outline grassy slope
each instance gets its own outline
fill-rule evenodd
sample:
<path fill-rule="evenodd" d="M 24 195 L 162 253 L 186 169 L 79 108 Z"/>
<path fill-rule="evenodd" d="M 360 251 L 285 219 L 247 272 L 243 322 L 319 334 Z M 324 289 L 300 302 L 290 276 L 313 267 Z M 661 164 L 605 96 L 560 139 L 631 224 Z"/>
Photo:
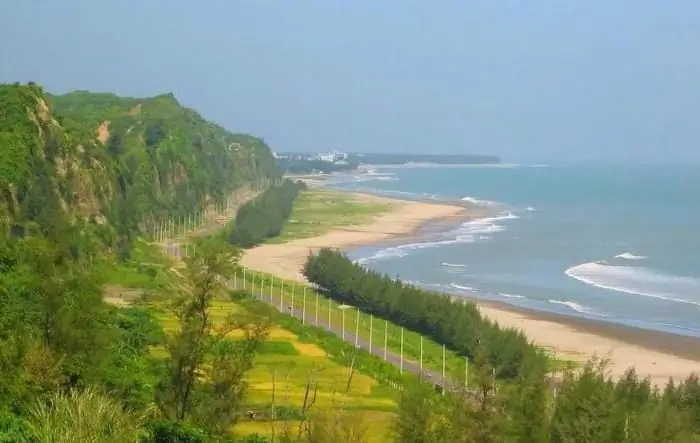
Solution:
<path fill-rule="evenodd" d="M 272 403 L 272 374 L 275 370 L 276 406 L 302 407 L 308 376 L 313 372 L 315 379 L 319 382 L 316 402 L 312 410 L 320 411 L 333 405 L 337 408 L 342 408 L 369 428 L 370 441 L 377 442 L 385 441 L 393 422 L 397 406 L 398 392 L 361 373 L 354 372 L 349 392 L 344 391 L 351 369 L 328 357 L 320 344 L 307 337 L 300 337 L 296 334 L 275 324 L 247 380 L 250 385 L 246 400 L 248 409 L 263 410 Z M 120 266 L 105 264 L 101 269 L 107 279 L 106 294 L 110 301 L 120 304 L 122 294 L 125 301 L 129 298 L 137 298 L 143 292 L 164 290 L 179 277 L 170 270 L 174 263 L 168 258 L 163 256 L 158 249 L 142 243 L 138 247 L 134 261 Z M 236 432 L 241 435 L 251 434 L 270 435 L 272 431 L 271 422 L 244 420 L 236 428 Z M 213 309 L 217 317 L 222 319 L 229 314 L 249 315 L 244 306 L 222 298 L 215 303 Z M 157 312 L 164 330 L 171 331 L 177 326 L 175 318 L 163 309 L 163 304 L 154 299 L 146 304 Z M 291 420 L 275 422 L 275 431 L 278 435 L 287 428 L 296 432 L 298 422 Z M 164 355 L 165 349 L 153 349 L 155 355 Z M 138 266 L 136 260 L 147 264 Z"/>
<path fill-rule="evenodd" d="M 375 216 L 387 210 L 390 205 L 375 203 L 360 202 L 350 194 L 326 189 L 310 189 L 303 192 L 294 204 L 292 215 L 285 224 L 280 236 L 270 239 L 267 243 L 283 243 L 293 240 L 318 236 L 334 228 L 343 227 L 367 223 Z"/>
<path fill-rule="evenodd" d="M 381 385 L 373 379 L 363 374 L 355 372 L 350 388 L 346 393 L 346 385 L 350 372 L 350 368 L 343 366 L 328 358 L 325 351 L 315 343 L 311 343 L 290 331 L 274 325 L 270 331 L 269 337 L 255 361 L 254 368 L 248 375 L 249 390 L 246 399 L 247 410 L 263 410 L 272 404 L 273 376 L 274 372 L 276 407 L 285 406 L 300 408 L 303 404 L 307 379 L 311 374 L 318 383 L 317 400 L 312 410 L 319 410 L 333 406 L 342 408 L 365 420 L 381 418 L 380 422 L 372 424 L 372 441 L 383 441 L 388 432 L 395 414 L 397 402 L 397 391 Z M 253 421 L 245 419 L 237 426 L 236 431 L 241 435 L 255 433 L 266 435 L 271 434 L 271 424 L 267 421 Z M 246 315 L 245 308 L 231 301 L 219 300 L 214 305 L 215 318 L 222 319 L 231 314 Z M 176 320 L 169 314 L 160 309 L 159 316 L 166 331 L 173 331 L 176 327 Z M 294 420 L 288 422 L 278 421 L 275 426 L 278 434 L 287 426 L 296 429 Z M 234 332 L 229 338 L 236 339 L 241 335 Z M 155 354 L 163 353 L 163 349 L 154 349 Z"/>

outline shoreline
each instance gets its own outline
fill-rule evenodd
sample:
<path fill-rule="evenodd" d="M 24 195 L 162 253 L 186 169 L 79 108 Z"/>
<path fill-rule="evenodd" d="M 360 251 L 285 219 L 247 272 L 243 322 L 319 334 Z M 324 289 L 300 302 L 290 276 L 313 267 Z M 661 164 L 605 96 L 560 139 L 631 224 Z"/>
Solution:
<path fill-rule="evenodd" d="M 563 359 L 584 362 L 595 356 L 609 359 L 608 374 L 617 379 L 632 365 L 641 377 L 649 376 L 653 384 L 663 386 L 671 378 L 677 382 L 700 370 L 700 338 L 640 328 L 632 326 L 515 306 L 505 302 L 485 300 L 445 293 L 455 298 L 474 302 L 485 317 L 504 327 L 519 329 L 536 344 Z M 365 193 L 333 190 L 351 195 L 359 202 L 388 204 L 388 210 L 376 216 L 372 222 L 357 226 L 334 228 L 319 236 L 296 240 L 281 244 L 265 244 L 247 251 L 241 260 L 244 266 L 285 278 L 304 281 L 300 271 L 309 253 L 322 247 L 334 247 L 347 251 L 355 248 L 402 244 L 413 241 L 421 241 L 429 231 L 439 232 L 472 219 L 488 216 L 493 212 L 467 203 L 447 202 L 432 200 L 406 200 Z"/>

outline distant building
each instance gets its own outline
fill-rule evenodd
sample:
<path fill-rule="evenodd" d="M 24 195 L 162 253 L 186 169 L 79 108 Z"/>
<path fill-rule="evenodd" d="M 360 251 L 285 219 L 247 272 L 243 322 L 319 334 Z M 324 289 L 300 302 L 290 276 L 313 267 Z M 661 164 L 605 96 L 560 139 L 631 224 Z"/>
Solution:
<path fill-rule="evenodd" d="M 316 159 L 321 161 L 333 163 L 334 162 L 347 160 L 348 154 L 344 152 L 332 151 L 334 152 L 322 153 L 317 154 Z"/>

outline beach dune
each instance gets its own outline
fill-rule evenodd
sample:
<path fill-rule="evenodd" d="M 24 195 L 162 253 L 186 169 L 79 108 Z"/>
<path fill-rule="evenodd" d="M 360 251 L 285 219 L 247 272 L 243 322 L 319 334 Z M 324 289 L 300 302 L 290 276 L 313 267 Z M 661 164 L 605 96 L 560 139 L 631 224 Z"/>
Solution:
<path fill-rule="evenodd" d="M 700 341 L 692 338 L 555 314 L 544 313 L 497 303 L 478 301 L 478 305 L 483 315 L 505 327 L 521 329 L 535 343 L 562 359 L 583 362 L 595 356 L 608 359 L 610 375 L 617 378 L 633 365 L 638 374 L 644 377 L 650 377 L 653 383 L 661 386 L 671 379 L 680 381 L 692 373 L 700 370 Z M 463 206 L 426 202 L 397 200 L 365 194 L 356 193 L 352 196 L 358 201 L 369 203 L 381 203 L 387 205 L 387 210 L 365 224 L 336 228 L 315 237 L 295 240 L 282 244 L 264 244 L 246 251 L 241 263 L 248 268 L 273 274 L 287 279 L 304 280 L 301 270 L 309 254 L 322 247 L 348 248 L 385 242 L 393 238 L 411 236 L 427 222 L 458 218 L 468 219 L 470 210 Z"/>

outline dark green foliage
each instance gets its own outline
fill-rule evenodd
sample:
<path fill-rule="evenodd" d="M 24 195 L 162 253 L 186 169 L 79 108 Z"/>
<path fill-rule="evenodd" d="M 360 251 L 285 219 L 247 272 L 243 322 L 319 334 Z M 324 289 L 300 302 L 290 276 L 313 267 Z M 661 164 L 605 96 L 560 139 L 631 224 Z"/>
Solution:
<path fill-rule="evenodd" d="M 149 423 L 148 428 L 148 435 L 142 439 L 142 443 L 206 443 L 210 441 L 209 437 L 206 432 L 199 428 L 191 426 L 181 422 L 169 421 L 154 421 Z"/>
<path fill-rule="evenodd" d="M 300 191 L 306 188 L 303 182 L 294 182 L 286 179 L 279 185 L 270 187 L 257 198 L 241 206 L 237 212 L 234 224 L 228 229 L 227 240 L 233 245 L 243 248 L 247 248 L 258 244 L 269 238 L 278 236 L 291 213 L 294 201 L 298 196 Z"/>
<path fill-rule="evenodd" d="M 423 290 L 355 264 L 339 251 L 324 248 L 308 259 L 304 271 L 309 281 L 327 290 L 331 297 L 341 302 L 357 306 L 363 310 L 425 335 L 473 359 L 480 344 L 485 348 L 487 363 L 495 367 L 499 377 L 514 378 L 526 367 L 532 370 L 546 365 L 546 359 L 527 339 L 520 331 L 502 328 L 482 317 L 474 303 L 453 302 L 448 295 Z"/>
<path fill-rule="evenodd" d="M 119 257 L 127 258 L 137 236 L 151 234 L 154 226 L 167 219 L 195 213 L 212 204 L 220 204 L 236 190 L 246 187 L 260 189 L 280 178 L 270 151 L 262 140 L 243 134 L 232 134 L 221 127 L 205 120 L 195 111 L 182 107 L 171 94 L 148 98 L 125 98 L 110 94 L 98 94 L 82 91 L 59 96 L 48 96 L 36 85 L 0 85 L 0 205 L 7 207 L 13 218 L 20 225 L 33 222 L 46 233 L 58 219 L 52 214 L 65 213 L 70 221 L 79 218 L 106 221 L 113 234 L 103 238 Z"/>

